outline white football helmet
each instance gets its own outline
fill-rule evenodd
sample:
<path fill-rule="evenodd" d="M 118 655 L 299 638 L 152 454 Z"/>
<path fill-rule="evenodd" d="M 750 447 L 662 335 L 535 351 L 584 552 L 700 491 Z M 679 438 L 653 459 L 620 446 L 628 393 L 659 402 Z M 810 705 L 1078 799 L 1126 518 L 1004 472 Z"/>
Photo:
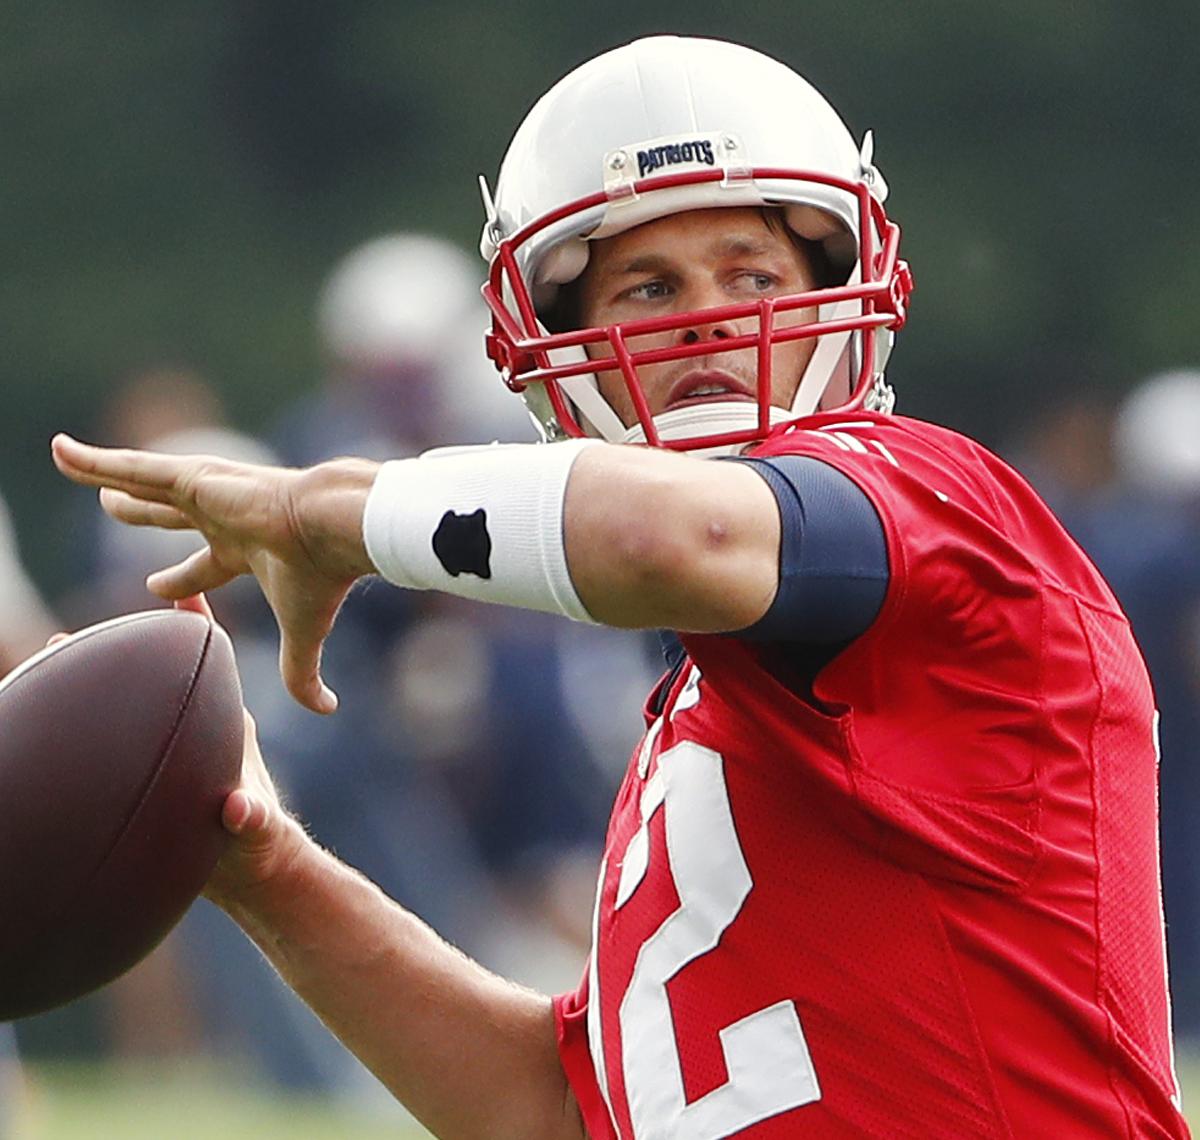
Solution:
<path fill-rule="evenodd" d="M 882 209 L 887 187 L 873 163 L 871 134 L 858 147 L 827 100 L 791 69 L 747 47 L 713 40 L 657 35 L 607 52 L 575 69 L 543 96 L 521 123 L 504 158 L 494 198 L 481 178 L 487 216 L 480 247 L 491 268 L 483 292 L 494 317 L 487 350 L 509 387 L 521 393 L 545 439 L 589 435 L 615 442 L 644 442 L 680 450 L 728 448 L 763 438 L 774 424 L 814 412 L 835 376 L 849 395 L 838 407 L 890 411 L 895 398 L 882 375 L 895 330 L 904 323 L 913 278 L 898 254 L 899 231 Z M 775 206 L 797 237 L 821 244 L 837 279 L 815 290 L 705 310 L 582 329 L 548 331 L 545 320 L 561 287 L 578 278 L 588 263 L 588 243 L 669 214 L 723 206 Z M 707 401 L 649 417 L 637 374 L 638 365 L 756 347 L 759 391 L 756 401 Z M 818 340 L 789 410 L 769 405 L 771 345 L 804 337 Z M 756 331 L 719 342 L 708 340 L 643 353 L 629 348 L 631 336 L 690 328 L 701 321 L 757 319 Z M 628 428 L 600 393 L 595 372 L 621 371 L 641 421 Z M 800 324 L 776 316 L 816 307 L 818 320 Z M 587 357 L 588 345 L 608 345 L 603 361 Z"/>

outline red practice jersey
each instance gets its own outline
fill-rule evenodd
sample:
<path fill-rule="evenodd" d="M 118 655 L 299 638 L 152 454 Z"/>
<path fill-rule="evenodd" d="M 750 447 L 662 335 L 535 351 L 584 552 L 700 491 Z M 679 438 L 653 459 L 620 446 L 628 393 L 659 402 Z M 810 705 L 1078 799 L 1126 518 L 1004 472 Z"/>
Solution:
<path fill-rule="evenodd" d="M 580 990 L 555 1000 L 562 1059 L 593 1140 L 782 1140 L 1187 1137 L 1173 1074 L 1157 848 L 1157 765 L 1153 692 L 1126 620 L 1106 584 L 1023 479 L 981 446 L 934 424 L 873 415 L 811 417 L 776 431 L 751 454 L 817 456 L 856 481 L 876 507 L 887 536 L 891 582 L 873 626 L 810 679 L 789 679 L 780 649 L 722 636 L 683 636 L 688 656 L 633 758 L 614 805 L 599 884 L 592 958 Z"/>

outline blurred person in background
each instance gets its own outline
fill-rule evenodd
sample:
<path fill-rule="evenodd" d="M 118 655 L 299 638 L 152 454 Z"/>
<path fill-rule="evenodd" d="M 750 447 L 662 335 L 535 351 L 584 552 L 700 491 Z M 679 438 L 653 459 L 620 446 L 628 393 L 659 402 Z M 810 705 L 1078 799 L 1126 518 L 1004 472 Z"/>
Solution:
<path fill-rule="evenodd" d="M 524 982 L 563 985 L 578 972 L 588 935 L 587 892 L 561 889 L 593 861 L 602 837 L 604 816 L 631 740 L 613 727 L 635 716 L 654 667 L 643 638 L 553 622 L 538 614 L 507 613 L 463 599 L 389 591 L 369 585 L 350 594 L 328 646 L 329 668 L 347 694 L 340 716 L 287 743 L 286 753 L 305 774 L 291 801 L 319 837 L 457 944 L 496 968 L 513 967 Z M 473 263 L 458 247 L 434 234 L 400 232 L 375 237 L 352 249 L 332 268 L 318 295 L 315 321 L 325 372 L 321 386 L 282 413 L 272 437 L 284 461 L 303 466 L 349 453 L 380 458 L 415 455 L 439 443 L 470 444 L 533 439 L 530 415 L 499 385 L 481 344 L 487 317 Z M 598 717 L 579 692 L 601 693 L 609 715 Z M 356 780 L 327 757 L 355 753 Z M 282 743 L 269 725 L 259 723 L 265 740 Z"/>
<path fill-rule="evenodd" d="M 631 747 L 627 725 L 637 715 L 653 670 L 644 640 L 627 633 L 582 627 L 565 632 L 547 615 L 500 610 L 430 594 L 410 627 L 397 641 L 385 668 L 377 731 L 433 799 L 444 806 L 444 816 L 413 819 L 413 805 L 377 803 L 382 828 L 413 855 L 423 849 L 430 884 L 445 889 L 439 904 L 416 912 L 484 964 L 528 985 L 559 989 L 577 978 L 589 942 L 591 884 L 617 776 L 616 765 Z M 458 845 L 446 842 L 445 818 L 457 818 L 464 847 L 479 870 L 475 883 L 447 860 Z M 599 697 L 603 716 L 593 715 Z"/>
<path fill-rule="evenodd" d="M 228 419 L 223 400 L 216 386 L 195 368 L 183 362 L 164 359 L 135 368 L 119 380 L 100 413 L 99 436 L 122 446 L 143 446 L 147 441 L 167 438 L 180 432 L 224 425 Z"/>
<path fill-rule="evenodd" d="M 97 416 L 96 437 L 118 446 L 141 447 L 179 432 L 225 425 L 228 416 L 218 389 L 192 365 L 170 358 L 144 362 L 117 377 Z M 68 560 L 73 576 L 64 596 L 57 599 L 57 608 L 67 628 L 76 628 L 117 612 L 110 606 L 126 604 L 145 607 L 145 599 L 134 599 L 129 584 L 108 581 L 108 588 L 116 588 L 123 598 L 101 597 L 96 580 L 113 568 L 104 565 L 106 544 L 125 540 L 117 538 L 93 504 L 73 504 L 74 513 L 67 531 L 72 543 Z"/>
<path fill-rule="evenodd" d="M 533 426 L 516 402 L 507 399 L 488 374 L 492 369 L 479 344 L 487 320 L 473 264 L 464 252 L 444 238 L 429 234 L 400 232 L 378 236 L 349 251 L 332 269 L 317 298 L 316 328 L 325 371 L 320 387 L 284 411 L 271 437 L 283 461 L 303 467 L 339 455 L 353 454 L 382 459 L 415 454 L 446 441 L 465 444 L 534 438 Z"/>

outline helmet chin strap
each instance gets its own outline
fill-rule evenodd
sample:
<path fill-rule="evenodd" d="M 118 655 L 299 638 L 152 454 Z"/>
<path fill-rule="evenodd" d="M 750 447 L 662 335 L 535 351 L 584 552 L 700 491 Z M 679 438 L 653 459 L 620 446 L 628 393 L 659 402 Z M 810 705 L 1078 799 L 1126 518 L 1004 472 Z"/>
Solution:
<path fill-rule="evenodd" d="M 561 381 L 560 385 L 564 393 L 575 406 L 582 420 L 581 424 L 590 435 L 596 435 L 609 442 L 620 442 L 626 429 L 623 422 L 600 392 L 595 374 L 586 374 Z M 558 350 L 550 355 L 554 363 L 561 363 L 569 359 L 577 362 L 588 358 L 582 348 Z M 557 360 L 558 351 L 564 354 L 564 361 Z"/>
<path fill-rule="evenodd" d="M 700 436 L 754 429 L 758 423 L 758 409 L 756 404 L 745 400 L 707 402 L 665 412 L 655 417 L 653 422 L 662 440 L 679 440 Z M 689 454 L 699 457 L 738 454 L 746 448 L 746 443 L 689 449 Z M 613 442 L 641 444 L 646 442 L 645 429 L 639 424 L 624 430 L 623 436 Z M 770 422 L 772 426 L 795 417 L 785 408 L 771 407 Z"/>

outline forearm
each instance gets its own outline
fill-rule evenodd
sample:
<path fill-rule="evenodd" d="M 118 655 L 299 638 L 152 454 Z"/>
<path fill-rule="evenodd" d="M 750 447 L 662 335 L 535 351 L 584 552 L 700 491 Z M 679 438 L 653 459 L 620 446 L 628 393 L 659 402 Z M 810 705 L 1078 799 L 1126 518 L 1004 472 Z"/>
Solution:
<path fill-rule="evenodd" d="M 362 517 L 367 552 L 382 574 L 397 585 L 444 591 L 479 600 L 543 610 L 628 628 L 666 627 L 699 632 L 733 631 L 754 623 L 769 607 L 778 581 L 779 515 L 773 496 L 761 479 L 738 464 L 720 464 L 658 451 L 593 443 L 585 444 L 518 445 L 453 453 L 385 465 L 371 490 Z"/>
<path fill-rule="evenodd" d="M 428 926 L 390 900 L 369 881 L 311 843 L 305 843 L 286 871 L 225 907 L 279 971 L 328 1026 L 435 1135 L 446 1138 L 577 1140 L 585 1134 L 558 1058 L 551 1001 L 496 977 L 441 940 Z"/>

